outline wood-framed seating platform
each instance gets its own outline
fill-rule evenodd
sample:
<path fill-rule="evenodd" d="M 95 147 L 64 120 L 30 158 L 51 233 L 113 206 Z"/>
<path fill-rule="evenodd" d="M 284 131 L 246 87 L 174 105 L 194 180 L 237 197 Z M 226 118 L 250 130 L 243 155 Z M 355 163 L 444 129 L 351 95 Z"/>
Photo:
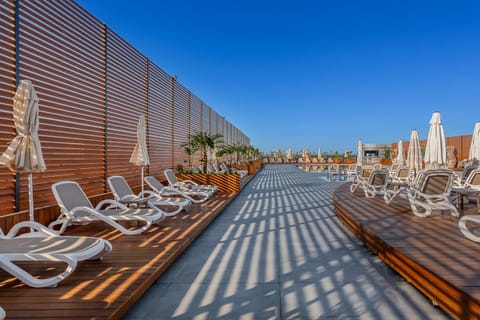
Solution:
<path fill-rule="evenodd" d="M 5 309 L 8 319 L 120 319 L 141 296 L 222 211 L 235 197 L 237 193 L 218 192 L 208 201 L 201 204 L 193 204 L 184 212 L 168 218 L 139 235 L 127 236 L 101 222 L 95 222 L 80 226 L 69 227 L 63 235 L 79 235 L 100 237 L 109 240 L 113 247 L 112 252 L 101 261 L 84 261 L 79 264 L 73 274 L 61 282 L 57 287 L 40 289 L 28 287 L 17 279 L 0 269 L 0 296 L 1 306 Z M 55 274 L 64 266 L 59 263 L 22 263 L 18 263 L 30 273 L 45 276 Z M 251 175 L 242 180 L 242 188 L 252 179 Z"/>
<path fill-rule="evenodd" d="M 387 205 L 382 196 L 366 199 L 362 192 L 351 193 L 348 183 L 340 186 L 335 192 L 333 200 L 335 209 L 337 214 L 345 225 L 370 250 L 401 275 L 436 304 L 454 317 L 460 319 L 480 319 L 480 244 L 466 239 L 458 228 L 458 219 L 448 214 L 436 213 L 427 218 L 421 218 L 414 216 L 407 200 L 402 199 Z M 461 214 L 476 214 L 476 207 L 467 208 Z"/>

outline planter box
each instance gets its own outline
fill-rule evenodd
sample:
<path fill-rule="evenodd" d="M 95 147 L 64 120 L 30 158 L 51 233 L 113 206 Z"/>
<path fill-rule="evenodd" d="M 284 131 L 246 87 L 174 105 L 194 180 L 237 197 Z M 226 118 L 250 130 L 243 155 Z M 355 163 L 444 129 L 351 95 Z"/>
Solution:
<path fill-rule="evenodd" d="M 191 180 L 199 184 L 207 184 L 216 185 L 220 192 L 230 193 L 233 192 L 240 192 L 240 174 L 204 174 L 196 173 L 194 174 L 178 174 L 176 175 L 179 181 L 187 180 Z"/>

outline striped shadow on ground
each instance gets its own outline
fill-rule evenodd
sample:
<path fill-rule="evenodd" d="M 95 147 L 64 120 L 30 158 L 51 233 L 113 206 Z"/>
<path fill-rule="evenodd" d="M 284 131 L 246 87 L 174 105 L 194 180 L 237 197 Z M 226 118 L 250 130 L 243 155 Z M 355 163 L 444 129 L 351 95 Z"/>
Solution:
<path fill-rule="evenodd" d="M 341 319 L 448 319 L 441 310 L 434 308 L 427 299 L 363 247 L 344 227 L 336 216 L 332 206 L 332 194 L 340 182 L 326 182 L 319 174 L 302 172 L 292 165 L 267 165 L 222 213 L 151 288 L 126 315 L 125 319 L 315 319 L 323 318 Z"/>

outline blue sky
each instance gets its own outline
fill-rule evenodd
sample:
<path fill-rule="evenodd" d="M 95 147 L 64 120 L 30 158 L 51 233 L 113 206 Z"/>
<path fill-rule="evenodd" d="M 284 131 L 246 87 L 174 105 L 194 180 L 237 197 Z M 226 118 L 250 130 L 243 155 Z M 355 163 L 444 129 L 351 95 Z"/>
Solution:
<path fill-rule="evenodd" d="M 440 111 L 447 136 L 470 134 L 480 117 L 480 1 L 265 1 L 257 0 L 229 1 L 95 0 L 77 0 L 81 5 L 171 75 L 177 75 L 179 82 L 233 123 L 251 138 L 251 143 L 265 152 L 291 147 L 295 152 L 307 147 L 312 150 L 333 151 L 355 150 L 359 138 L 365 143 L 391 143 L 401 139 L 408 140 L 412 128 L 418 129 L 421 140 L 428 134 L 428 123 L 434 111 Z"/>

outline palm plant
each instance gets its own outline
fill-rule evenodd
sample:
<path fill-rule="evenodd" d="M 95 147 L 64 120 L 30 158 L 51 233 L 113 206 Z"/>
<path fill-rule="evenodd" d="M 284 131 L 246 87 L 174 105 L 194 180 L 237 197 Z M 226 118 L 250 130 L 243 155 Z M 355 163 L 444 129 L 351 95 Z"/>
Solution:
<path fill-rule="evenodd" d="M 222 157 L 225 155 L 230 155 L 230 162 L 231 160 L 231 156 L 234 152 L 234 146 L 228 144 L 224 144 L 221 149 L 217 151 L 216 156 L 218 157 Z"/>
<path fill-rule="evenodd" d="M 202 158 L 201 160 L 203 168 L 203 172 L 207 172 L 208 156 L 208 150 L 213 149 L 223 144 L 222 138 L 224 137 L 220 134 L 212 134 L 205 132 L 197 132 L 193 135 L 189 135 L 189 140 L 192 148 L 196 149 L 195 152 L 200 150 Z"/>
<path fill-rule="evenodd" d="M 182 143 L 181 146 L 184 150 L 185 152 L 188 156 L 188 170 L 191 170 L 192 168 L 193 156 L 198 150 L 198 146 L 192 143 L 190 139 L 189 141 Z"/>

